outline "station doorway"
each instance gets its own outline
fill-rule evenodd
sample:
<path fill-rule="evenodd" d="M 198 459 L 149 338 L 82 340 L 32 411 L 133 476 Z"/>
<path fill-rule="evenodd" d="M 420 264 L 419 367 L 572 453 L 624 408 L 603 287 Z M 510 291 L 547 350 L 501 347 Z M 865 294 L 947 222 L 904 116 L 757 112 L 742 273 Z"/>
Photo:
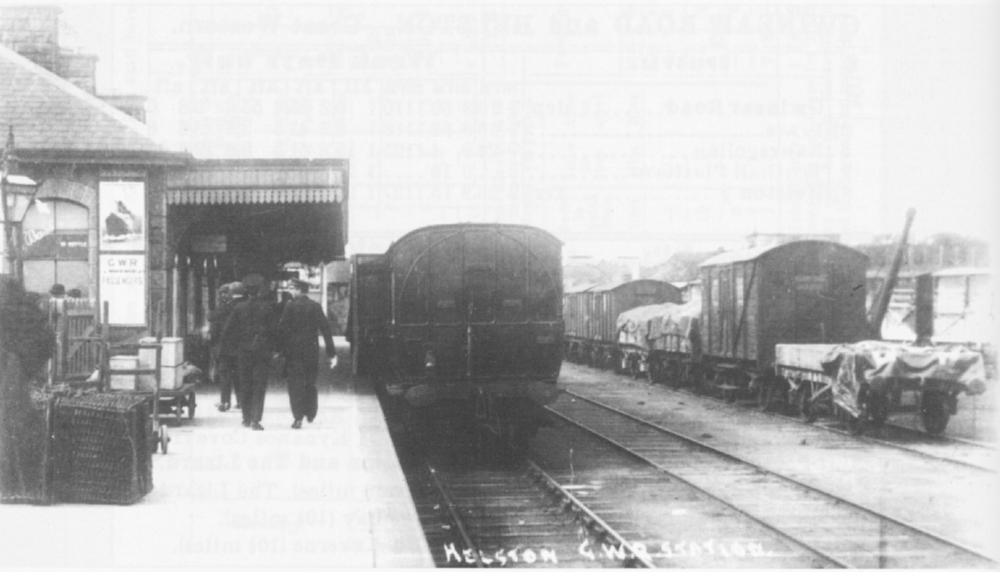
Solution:
<path fill-rule="evenodd" d="M 203 161 L 168 185 L 166 204 L 168 251 L 168 269 L 169 333 L 180 338 L 201 335 L 207 330 L 207 317 L 216 308 L 218 287 L 253 273 L 261 274 L 271 286 L 269 295 L 277 302 L 290 276 L 288 268 L 298 266 L 323 270 L 330 262 L 344 259 L 347 230 L 347 161 L 278 160 L 248 161 Z M 325 284 L 325 277 L 319 276 L 319 282 Z"/>

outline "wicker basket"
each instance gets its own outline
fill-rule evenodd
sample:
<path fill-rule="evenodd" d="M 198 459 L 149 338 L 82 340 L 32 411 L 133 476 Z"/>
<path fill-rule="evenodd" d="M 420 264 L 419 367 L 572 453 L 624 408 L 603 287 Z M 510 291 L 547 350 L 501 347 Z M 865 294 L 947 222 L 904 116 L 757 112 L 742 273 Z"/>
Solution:
<path fill-rule="evenodd" d="M 52 486 L 55 499 L 64 502 L 130 504 L 137 502 L 152 489 L 151 422 L 147 400 L 141 396 L 106 393 L 58 399 L 55 408 L 53 433 Z"/>

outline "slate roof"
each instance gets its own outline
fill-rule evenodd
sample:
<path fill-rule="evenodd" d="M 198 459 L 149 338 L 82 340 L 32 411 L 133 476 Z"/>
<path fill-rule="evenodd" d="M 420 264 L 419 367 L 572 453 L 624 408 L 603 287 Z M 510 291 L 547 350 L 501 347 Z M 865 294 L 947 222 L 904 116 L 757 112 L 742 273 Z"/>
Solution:
<path fill-rule="evenodd" d="M 13 125 L 18 158 L 29 160 L 33 157 L 88 159 L 106 162 L 139 162 L 172 163 L 183 162 L 189 155 L 168 149 L 151 138 L 145 125 L 98 98 L 5 47 L 0 45 L 0 124 L 5 138 L 8 125 Z"/>

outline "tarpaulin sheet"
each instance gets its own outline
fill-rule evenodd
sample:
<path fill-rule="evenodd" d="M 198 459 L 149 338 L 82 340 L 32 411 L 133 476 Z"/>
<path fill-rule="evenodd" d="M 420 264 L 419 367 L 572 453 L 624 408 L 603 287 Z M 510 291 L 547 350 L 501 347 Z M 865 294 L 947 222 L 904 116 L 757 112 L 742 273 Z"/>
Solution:
<path fill-rule="evenodd" d="M 860 415 L 858 396 L 863 385 L 870 385 L 874 391 L 880 391 L 892 380 L 911 381 L 917 387 L 925 387 L 928 381 L 940 384 L 950 391 L 964 391 L 971 395 L 976 395 L 984 392 L 986 375 L 982 353 L 960 348 L 922 347 L 885 342 L 866 341 L 853 344 L 839 345 L 832 349 L 822 361 L 823 372 L 831 377 L 834 402 L 854 416 Z"/>
<path fill-rule="evenodd" d="M 687 339 L 693 325 L 701 314 L 701 299 L 694 297 L 684 304 L 669 303 L 637 307 L 620 314 L 617 323 L 619 342 L 634 345 L 648 350 L 657 348 L 656 341 L 668 337 Z"/>

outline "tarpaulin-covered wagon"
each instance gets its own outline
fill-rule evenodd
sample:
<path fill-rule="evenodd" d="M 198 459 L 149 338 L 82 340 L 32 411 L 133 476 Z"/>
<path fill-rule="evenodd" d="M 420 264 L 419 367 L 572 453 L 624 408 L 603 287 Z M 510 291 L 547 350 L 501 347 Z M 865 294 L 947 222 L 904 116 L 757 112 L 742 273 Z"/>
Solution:
<path fill-rule="evenodd" d="M 833 345 L 827 344 L 779 344 L 776 349 L 776 374 L 786 379 L 797 400 L 800 413 L 808 419 L 813 419 L 822 411 L 840 411 L 856 421 L 855 427 L 860 428 L 865 421 L 882 424 L 890 413 L 900 408 L 901 397 L 904 392 L 914 392 L 916 407 L 927 433 L 940 434 L 957 408 L 957 398 L 959 394 L 977 395 L 986 391 L 986 372 L 982 354 L 962 347 L 948 346 L 925 347 L 878 341 L 865 341 L 852 344 Z"/>

